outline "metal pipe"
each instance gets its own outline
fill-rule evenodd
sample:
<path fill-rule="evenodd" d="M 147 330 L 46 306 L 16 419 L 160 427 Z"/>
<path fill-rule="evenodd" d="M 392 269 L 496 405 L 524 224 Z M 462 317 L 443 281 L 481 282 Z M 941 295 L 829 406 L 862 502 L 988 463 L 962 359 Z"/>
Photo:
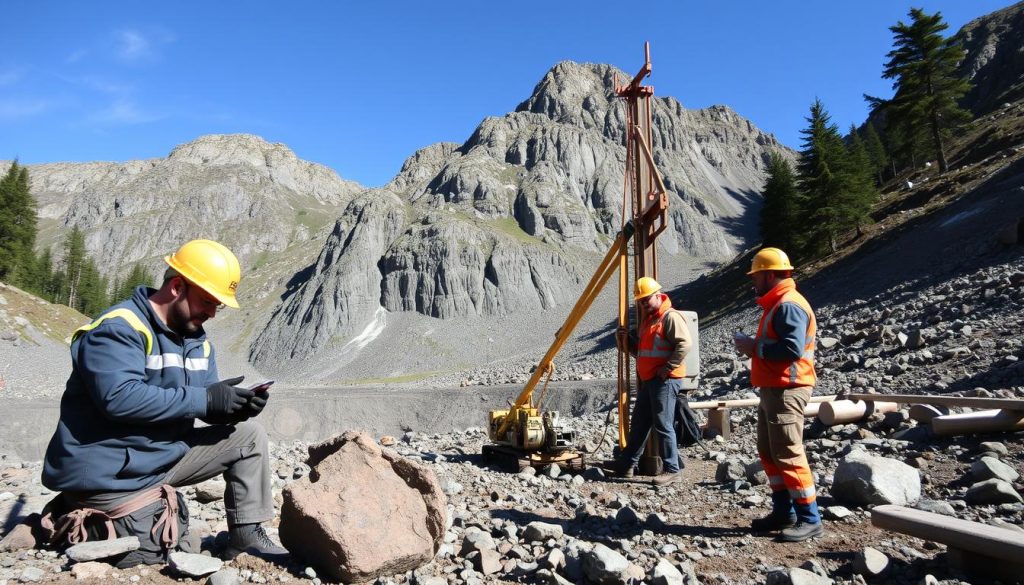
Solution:
<path fill-rule="evenodd" d="M 931 421 L 932 433 L 938 436 L 947 436 L 976 433 L 1015 431 L 1024 430 L 1024 412 L 1007 410 L 986 410 L 973 412 L 940 416 L 934 417 Z"/>

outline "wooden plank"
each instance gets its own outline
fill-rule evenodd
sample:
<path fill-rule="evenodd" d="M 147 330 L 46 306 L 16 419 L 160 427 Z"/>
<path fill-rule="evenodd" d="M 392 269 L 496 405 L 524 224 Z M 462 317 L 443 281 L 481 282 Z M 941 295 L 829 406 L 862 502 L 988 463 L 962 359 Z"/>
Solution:
<path fill-rule="evenodd" d="M 729 440 L 731 436 L 731 431 L 730 408 L 724 407 L 711 409 L 708 414 L 707 429 L 716 429 L 724 440 Z"/>
<path fill-rule="evenodd" d="M 1024 400 L 1018 399 L 1005 399 L 947 396 L 924 395 L 880 394 L 853 393 L 843 397 L 850 400 L 877 401 L 894 402 L 908 404 L 925 404 L 992 409 L 1015 410 L 1024 411 Z"/>
<path fill-rule="evenodd" d="M 947 544 L 950 547 L 1018 563 L 1024 558 L 1024 539 L 1021 532 L 943 515 L 894 505 L 880 505 L 871 510 L 871 523 L 876 527 L 909 535 L 925 540 Z"/>
<path fill-rule="evenodd" d="M 717 401 L 711 401 L 689 402 L 688 404 L 691 409 L 711 409 L 723 407 L 732 408 L 737 408 L 758 406 L 760 402 L 760 398 L 753 398 L 749 399 L 741 399 Z M 829 395 L 827 396 L 812 396 L 809 402 L 814 403 L 828 402 L 834 400 L 836 395 Z"/>

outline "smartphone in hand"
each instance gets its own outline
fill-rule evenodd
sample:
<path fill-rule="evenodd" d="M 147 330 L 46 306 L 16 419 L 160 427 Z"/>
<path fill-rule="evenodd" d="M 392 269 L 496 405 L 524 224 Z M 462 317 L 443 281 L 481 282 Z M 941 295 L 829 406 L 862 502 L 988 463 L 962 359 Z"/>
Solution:
<path fill-rule="evenodd" d="M 268 393 L 270 386 L 274 384 L 275 380 L 267 380 L 249 387 L 249 389 L 257 393 Z"/>

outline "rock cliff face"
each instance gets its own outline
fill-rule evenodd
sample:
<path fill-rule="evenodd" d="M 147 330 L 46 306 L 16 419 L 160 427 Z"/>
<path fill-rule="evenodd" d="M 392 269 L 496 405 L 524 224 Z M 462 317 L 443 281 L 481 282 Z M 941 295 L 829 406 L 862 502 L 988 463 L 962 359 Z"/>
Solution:
<path fill-rule="evenodd" d="M 514 113 L 484 120 L 464 145 L 438 144 L 414 153 L 389 185 L 358 195 L 343 212 L 309 276 L 289 290 L 251 347 L 252 360 L 271 370 L 297 358 L 323 357 L 356 340 L 380 317 L 380 311 L 412 311 L 434 318 L 501 316 L 562 306 L 574 300 L 621 224 L 621 203 L 625 163 L 623 102 L 614 96 L 614 76 L 628 77 L 610 66 L 564 62 L 553 67 Z M 772 150 L 789 151 L 728 108 L 719 106 L 697 111 L 686 110 L 673 98 L 655 98 L 653 152 L 670 194 L 670 227 L 659 240 L 666 253 L 707 261 L 724 260 L 753 235 L 766 162 Z"/>
<path fill-rule="evenodd" d="M 298 159 L 287 147 L 249 135 L 208 135 L 174 149 L 167 158 L 121 163 L 61 163 L 30 166 L 33 193 L 37 198 L 43 230 L 43 244 L 55 244 L 59 234 L 75 225 L 85 233 L 88 253 L 101 260 L 108 275 L 125 270 L 139 260 L 162 273 L 161 256 L 167 253 L 169 243 L 201 237 L 219 240 L 230 246 L 246 266 L 254 266 L 260 253 L 282 251 L 292 242 L 307 240 L 321 227 L 329 226 L 343 205 L 364 188 L 353 182 L 342 180 L 328 168 Z"/>
<path fill-rule="evenodd" d="M 1021 49 L 1021 40 L 1024 35 L 1024 3 L 1019 3 L 974 20 L 966 25 L 958 32 L 957 37 L 969 54 L 960 67 L 961 73 L 972 81 L 973 87 L 964 99 L 967 106 L 977 114 L 983 114 L 991 111 L 1005 102 L 1014 102 L 1024 98 L 1024 53 Z"/>

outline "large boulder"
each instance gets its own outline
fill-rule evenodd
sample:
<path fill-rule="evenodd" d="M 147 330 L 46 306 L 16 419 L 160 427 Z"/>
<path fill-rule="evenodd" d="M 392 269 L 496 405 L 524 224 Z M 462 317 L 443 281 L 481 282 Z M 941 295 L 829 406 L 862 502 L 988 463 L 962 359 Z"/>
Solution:
<path fill-rule="evenodd" d="M 445 530 L 447 501 L 434 472 L 422 465 L 403 458 L 391 450 L 381 449 L 370 436 L 349 431 L 322 444 L 310 447 L 308 463 L 312 469 L 307 477 L 295 482 L 284 490 L 279 534 L 284 547 L 341 582 L 361 582 L 414 569 L 430 561 L 441 545 Z"/>
<path fill-rule="evenodd" d="M 869 455 L 863 451 L 857 450 L 850 453 L 838 466 L 835 473 L 831 492 L 839 502 L 856 505 L 873 505 L 890 504 L 909 506 L 915 503 L 921 496 L 921 480 L 918 470 L 897 460 Z"/>

